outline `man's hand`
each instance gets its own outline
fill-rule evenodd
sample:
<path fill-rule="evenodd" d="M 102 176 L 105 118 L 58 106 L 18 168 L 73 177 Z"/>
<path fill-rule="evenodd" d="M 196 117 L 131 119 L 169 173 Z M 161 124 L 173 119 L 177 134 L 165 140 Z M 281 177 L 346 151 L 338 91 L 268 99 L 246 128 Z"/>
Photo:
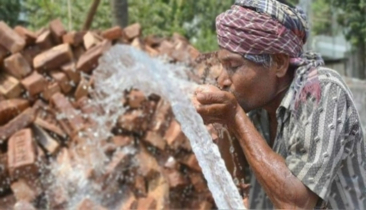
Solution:
<path fill-rule="evenodd" d="M 193 102 L 195 105 L 197 111 L 201 116 L 206 124 L 213 123 L 219 123 L 228 125 L 231 123 L 235 123 L 233 119 L 237 113 L 240 107 L 234 95 L 226 91 L 223 91 L 214 86 L 209 85 L 205 85 L 197 88 L 195 92 L 195 97 L 193 98 Z"/>

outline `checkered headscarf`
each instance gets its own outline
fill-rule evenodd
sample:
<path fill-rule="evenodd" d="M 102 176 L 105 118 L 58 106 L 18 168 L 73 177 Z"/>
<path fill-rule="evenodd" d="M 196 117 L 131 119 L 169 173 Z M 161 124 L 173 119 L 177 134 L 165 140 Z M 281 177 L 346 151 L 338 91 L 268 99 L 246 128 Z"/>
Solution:
<path fill-rule="evenodd" d="M 264 64 L 268 65 L 270 60 L 270 55 L 277 54 L 284 54 L 289 56 L 291 65 L 298 67 L 296 72 L 299 76 L 299 81 L 295 81 L 295 91 L 298 93 L 296 102 L 304 99 L 304 95 L 310 94 L 314 96 L 319 100 L 321 91 L 316 71 L 314 72 L 308 76 L 311 71 L 315 71 L 317 66 L 323 65 L 323 59 L 317 54 L 309 52 L 303 52 L 303 45 L 305 44 L 309 31 L 305 13 L 299 8 L 293 8 L 274 0 L 236 0 L 235 4 L 227 11 L 219 15 L 216 19 L 216 26 L 218 43 L 220 47 L 236 53 L 240 54 L 245 58 L 259 64 Z M 309 82 L 304 81 L 309 80 Z"/>

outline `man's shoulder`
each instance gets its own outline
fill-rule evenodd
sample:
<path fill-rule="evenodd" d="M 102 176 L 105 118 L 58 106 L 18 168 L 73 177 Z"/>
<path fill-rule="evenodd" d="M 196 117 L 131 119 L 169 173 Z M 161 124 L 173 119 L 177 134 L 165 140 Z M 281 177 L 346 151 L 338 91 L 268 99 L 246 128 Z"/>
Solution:
<path fill-rule="evenodd" d="M 320 82 L 323 87 L 327 85 L 333 85 L 337 86 L 348 94 L 351 95 L 352 95 L 350 90 L 344 79 L 342 77 L 338 72 L 332 69 L 325 67 L 322 66 L 317 68 L 318 76 L 318 78 Z"/>

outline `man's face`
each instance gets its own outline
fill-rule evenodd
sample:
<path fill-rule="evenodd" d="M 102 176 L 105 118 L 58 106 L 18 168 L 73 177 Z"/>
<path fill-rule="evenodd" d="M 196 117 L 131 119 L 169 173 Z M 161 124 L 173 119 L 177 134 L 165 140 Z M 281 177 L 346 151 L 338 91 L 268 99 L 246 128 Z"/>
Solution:
<path fill-rule="evenodd" d="M 221 48 L 218 54 L 218 58 L 223 66 L 223 70 L 218 79 L 218 83 L 221 88 L 234 94 L 238 102 L 245 112 L 248 112 L 254 109 L 260 108 L 268 104 L 276 96 L 276 73 L 270 68 L 266 68 L 262 66 L 245 59 L 240 55 Z"/>

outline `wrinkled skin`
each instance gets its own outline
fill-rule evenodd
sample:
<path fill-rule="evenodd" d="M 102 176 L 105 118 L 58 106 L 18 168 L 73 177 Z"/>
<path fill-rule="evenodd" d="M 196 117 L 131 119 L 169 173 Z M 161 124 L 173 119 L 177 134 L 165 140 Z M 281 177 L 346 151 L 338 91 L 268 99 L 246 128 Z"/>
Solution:
<path fill-rule="evenodd" d="M 213 123 L 220 123 L 226 125 L 239 141 L 242 150 L 257 179 L 276 208 L 283 209 L 309 209 L 314 208 L 319 197 L 311 191 L 296 178 L 287 167 L 284 158 L 276 153 L 271 149 L 276 135 L 277 122 L 276 117 L 276 111 L 280 104 L 293 78 L 293 72 L 288 71 L 289 65 L 289 58 L 285 55 L 276 55 L 272 56 L 274 64 L 267 68 L 244 59 L 238 54 L 223 49 L 218 52 L 219 59 L 224 69 L 218 79 L 219 88 L 212 86 L 202 86 L 197 89 L 193 100 L 197 110 L 206 124 Z M 258 132 L 245 113 L 258 108 L 263 108 L 267 110 L 270 122 L 270 131 L 271 141 L 269 146 Z"/>

